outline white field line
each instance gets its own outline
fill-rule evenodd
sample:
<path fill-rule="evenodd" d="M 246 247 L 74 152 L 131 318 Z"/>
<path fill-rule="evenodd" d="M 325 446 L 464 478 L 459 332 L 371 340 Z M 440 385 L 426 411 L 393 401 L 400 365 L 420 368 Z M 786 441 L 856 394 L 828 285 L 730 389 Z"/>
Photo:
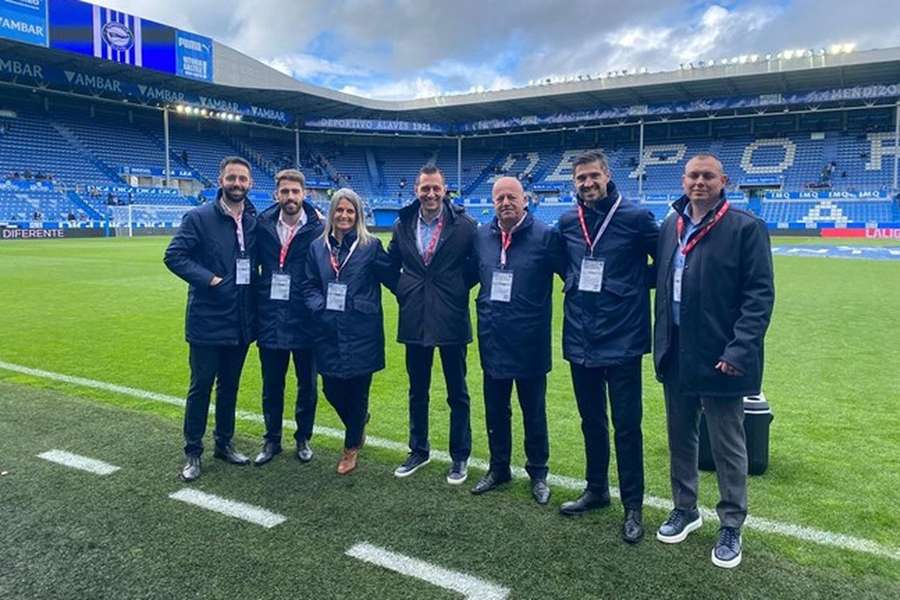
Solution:
<path fill-rule="evenodd" d="M 55 449 L 36 455 L 38 457 L 51 462 L 102 476 L 112 474 L 121 468 L 99 460 L 64 451 Z"/>
<path fill-rule="evenodd" d="M 439 587 L 462 594 L 469 600 L 504 600 L 509 595 L 510 590 L 469 575 L 440 567 L 427 562 L 400 554 L 366 543 L 359 543 L 347 550 L 344 554 L 358 559 L 410 577 L 422 580 Z"/>
<path fill-rule="evenodd" d="M 286 521 L 286 517 L 257 506 L 231 500 L 193 489 L 185 488 L 169 495 L 168 497 L 177 500 L 218 513 L 250 522 L 266 528 L 272 528 Z"/>
<path fill-rule="evenodd" d="M 900 548 L 887 546 L 863 538 L 757 517 L 750 515 L 745 523 L 745 528 L 782 535 L 808 542 L 882 557 L 900 561 Z M 182 398 L 105 382 L 46 371 L 0 361 L 0 369 L 44 379 L 52 380 L 89 388 L 102 390 L 183 407 L 185 402 Z M 556 486 L 573 490 L 582 490 L 586 486 L 583 479 L 551 474 L 547 481 Z M 368 435 L 366 445 L 404 453 L 408 451 L 407 444 Z M 644 500 L 645 505 L 663 510 L 669 510 L 673 507 L 670 500 L 647 495 Z M 343 440 L 343 431 L 327 427 L 315 426 L 316 434 Z M 264 422 L 262 415 L 245 411 L 237 411 L 236 419 L 260 423 Z M 448 452 L 431 450 L 431 457 L 448 464 L 451 460 Z M 490 466 L 487 461 L 475 458 L 469 461 L 470 466 L 484 470 Z M 708 520 L 717 520 L 715 510 L 700 507 L 701 514 Z M 528 475 L 523 468 L 513 467 L 513 474 L 516 478 L 527 479 Z M 297 425 L 291 420 L 284 419 L 284 429 L 295 429 Z M 611 488 L 612 495 L 618 498 L 618 489 Z"/>

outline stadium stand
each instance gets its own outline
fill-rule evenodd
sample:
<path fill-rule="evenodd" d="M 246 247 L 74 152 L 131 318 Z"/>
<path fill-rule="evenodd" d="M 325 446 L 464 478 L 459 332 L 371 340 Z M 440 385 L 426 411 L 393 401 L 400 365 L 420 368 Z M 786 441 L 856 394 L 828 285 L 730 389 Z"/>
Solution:
<path fill-rule="evenodd" d="M 671 128 L 664 133 L 651 128 L 642 153 L 633 135 L 569 144 L 550 134 L 520 136 L 493 147 L 484 141 L 462 153 L 462 201 L 479 221 L 491 218 L 490 187 L 499 175 L 517 176 L 535 197 L 534 213 L 551 224 L 571 205 L 571 161 L 584 149 L 600 147 L 607 152 L 616 182 L 626 197 L 643 201 L 659 220 L 665 217 L 670 202 L 680 194 L 678 182 L 686 160 L 697 152 L 712 152 L 720 157 L 731 180 L 729 195 L 774 226 L 789 227 L 847 226 L 900 221 L 900 205 L 889 195 L 894 161 L 893 132 L 866 122 L 826 131 L 796 131 L 779 132 L 760 121 L 761 134 L 753 135 L 742 126 L 717 123 L 718 136 L 696 136 Z M 16 115 L 7 118 L 0 156 L 0 172 L 8 181 L 0 191 L 0 222 L 30 222 L 37 212 L 52 222 L 75 220 L 99 221 L 109 217 L 111 205 L 131 204 L 184 207 L 212 197 L 220 158 L 231 153 L 245 156 L 253 163 L 256 183 L 252 200 L 260 209 L 270 204 L 275 171 L 293 164 L 295 148 L 292 134 L 251 131 L 244 125 L 174 119 L 170 128 L 170 167 L 183 173 L 179 191 L 150 185 L 130 186 L 122 173 L 130 170 L 161 173 L 165 165 L 164 147 L 158 115 L 135 117 L 131 110 L 102 107 L 101 111 L 77 101 L 55 102 L 42 109 L 1 97 L 0 107 Z M 456 189 L 457 145 L 426 140 L 398 144 L 372 137 L 348 141 L 335 136 L 311 135 L 302 140 L 301 163 L 309 178 L 327 187 L 350 186 L 360 192 L 372 208 L 384 209 L 374 221 L 378 225 L 391 224 L 394 210 L 412 200 L 415 174 L 424 163 L 442 167 L 452 188 Z M 316 201 L 323 207 L 327 197 L 318 191 Z M 751 184 L 760 179 L 767 183 L 761 189 Z"/>

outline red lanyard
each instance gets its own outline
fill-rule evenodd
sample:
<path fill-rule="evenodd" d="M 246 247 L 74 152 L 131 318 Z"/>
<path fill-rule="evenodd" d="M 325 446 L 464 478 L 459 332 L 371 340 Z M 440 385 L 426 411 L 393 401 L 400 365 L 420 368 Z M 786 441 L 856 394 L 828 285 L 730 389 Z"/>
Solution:
<path fill-rule="evenodd" d="M 591 240 L 584 213 L 584 208 L 580 203 L 578 206 L 578 214 L 583 236 L 591 254 L 593 256 L 594 249 L 610 223 L 611 219 L 621 203 L 621 196 L 619 195 L 616 201 L 607 214 L 593 241 Z"/>
<path fill-rule="evenodd" d="M 423 252 L 423 260 L 426 265 L 430 264 L 435 252 L 437 244 L 440 238 L 444 224 L 443 213 L 439 218 L 438 222 L 433 231 L 428 245 Z"/>
<path fill-rule="evenodd" d="M 347 263 L 355 250 L 359 242 L 359 239 L 355 240 L 343 262 L 339 264 L 337 259 L 337 255 L 339 251 L 339 246 L 336 250 L 338 251 L 333 250 L 327 237 L 325 240 L 325 245 L 329 253 L 329 257 L 332 269 L 335 272 L 336 280 L 339 279 L 340 272 Z"/>
<path fill-rule="evenodd" d="M 687 244 L 682 244 L 682 237 L 684 229 L 683 217 L 679 215 L 676 224 L 677 239 L 683 255 L 687 256 L 696 246 L 722 218 L 729 209 L 729 203 L 725 200 L 721 207 L 714 216 L 712 220 L 700 230 L 697 234 L 693 236 Z"/>
<path fill-rule="evenodd" d="M 512 235 L 522 223 L 527 215 L 526 212 L 519 221 L 511 228 L 509 232 L 504 231 L 499 225 L 501 236 L 501 244 L 500 263 L 502 268 L 505 268 L 507 261 L 507 252 L 512 242 Z"/>
<path fill-rule="evenodd" d="M 288 230 L 288 234 L 286 238 L 282 243 L 279 258 L 279 270 L 283 271 L 286 258 L 291 242 L 295 236 L 300 224 L 299 222 L 292 227 L 285 224 L 281 220 L 281 222 Z"/>

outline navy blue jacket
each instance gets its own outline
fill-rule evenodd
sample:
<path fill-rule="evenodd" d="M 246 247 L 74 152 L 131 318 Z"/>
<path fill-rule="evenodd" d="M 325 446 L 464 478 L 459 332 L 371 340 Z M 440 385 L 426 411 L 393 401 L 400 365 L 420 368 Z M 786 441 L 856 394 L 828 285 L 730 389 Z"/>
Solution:
<path fill-rule="evenodd" d="M 687 392 L 709 396 L 742 396 L 759 394 L 764 364 L 764 338 L 774 306 L 774 284 L 770 243 L 766 224 L 754 215 L 744 210 L 730 208 L 722 218 L 686 257 L 682 280 L 682 301 L 680 305 L 680 335 L 676 336 L 672 315 L 672 289 L 676 246 L 676 221 L 681 218 L 688 200 L 684 196 L 673 204 L 674 211 L 664 222 L 659 240 L 657 289 L 655 303 L 654 359 L 658 379 L 668 384 L 677 384 Z M 740 376 L 728 376 L 716 370 L 714 365 L 722 359 L 742 372 Z M 678 352 L 678 373 L 667 367 L 670 355 Z"/>
<path fill-rule="evenodd" d="M 417 249 L 416 234 L 420 204 L 418 200 L 401 209 L 393 228 L 393 233 L 388 250 L 394 269 L 400 272 L 396 292 L 399 308 L 398 343 L 432 346 L 467 344 L 473 340 L 469 309 L 469 292 L 474 283 L 474 241 L 477 224 L 462 208 L 451 203 L 445 197 L 443 217 L 445 222 L 431 262 L 427 267 Z"/>
<path fill-rule="evenodd" d="M 324 239 L 318 238 L 310 246 L 306 264 L 307 279 L 304 284 L 303 295 L 307 308 L 313 313 L 317 328 L 315 351 L 318 371 L 325 376 L 346 379 L 357 377 L 381 370 L 385 365 L 385 344 L 381 298 L 381 283 L 391 286 L 395 280 L 389 259 L 379 239 L 374 238 L 367 244 L 358 246 L 340 273 L 339 282 L 348 285 L 345 312 L 326 310 L 328 282 L 337 281 Z M 348 233 L 339 246 L 339 262 L 343 262 L 356 236 Z M 338 244 L 332 238 L 332 248 Z"/>
<path fill-rule="evenodd" d="M 659 228 L 651 212 L 623 198 L 606 231 L 595 247 L 594 257 L 605 261 L 602 288 L 599 293 L 578 291 L 582 259 L 590 252 L 581 228 L 577 206 L 560 217 L 558 226 L 565 249 L 566 261 L 563 343 L 564 356 L 569 362 L 590 368 L 618 365 L 651 351 L 649 289 L 654 281 L 647 257 L 655 259 Z M 606 197 L 597 203 L 596 209 L 585 208 L 585 218 L 592 241 L 618 195 L 615 185 L 609 182 Z"/>
<path fill-rule="evenodd" d="M 302 207 L 307 219 L 306 224 L 297 230 L 286 255 L 284 270 L 291 278 L 290 300 L 286 301 L 270 300 L 272 274 L 278 272 L 281 247 L 277 226 L 281 210 L 280 205 L 275 204 L 260 214 L 257 221 L 257 252 L 261 273 L 257 289 L 258 345 L 265 348 L 288 350 L 312 348 L 315 332 L 312 315 L 306 307 L 302 295 L 302 288 L 306 278 L 306 260 L 310 244 L 323 233 L 323 225 L 314 207 L 304 200 Z"/>
<path fill-rule="evenodd" d="M 251 260 L 251 285 L 236 286 L 236 262 L 241 253 L 238 245 L 235 221 L 220 206 L 221 189 L 216 200 L 193 209 L 184 215 L 181 225 L 166 249 L 164 260 L 167 268 L 189 284 L 186 312 L 185 336 L 188 343 L 199 345 L 247 345 L 255 339 L 255 286 L 257 277 L 255 241 L 256 235 L 256 211 L 251 203 L 245 202 L 242 220 L 245 244 L 245 256 Z M 209 284 L 214 275 L 224 280 L 213 288 Z"/>
<path fill-rule="evenodd" d="M 527 214 L 525 220 L 512 234 L 512 242 L 508 249 L 506 270 L 514 273 L 510 302 L 490 301 L 493 273 L 500 268 L 501 237 L 497 219 L 480 227 L 476 237 L 480 288 L 477 298 L 479 352 L 483 371 L 495 379 L 530 378 L 545 374 L 551 370 L 551 335 L 553 274 L 562 272 L 564 264 L 558 233 L 547 225 Z"/>

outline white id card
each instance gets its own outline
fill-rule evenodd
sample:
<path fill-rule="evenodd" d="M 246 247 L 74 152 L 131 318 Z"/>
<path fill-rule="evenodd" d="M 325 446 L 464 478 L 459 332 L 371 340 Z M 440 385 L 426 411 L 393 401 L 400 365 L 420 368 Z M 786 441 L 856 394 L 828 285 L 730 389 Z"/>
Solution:
<path fill-rule="evenodd" d="M 587 257 L 584 257 L 582 261 L 578 287 L 579 291 L 592 292 L 598 293 L 602 290 L 604 267 L 605 261 Z"/>
<path fill-rule="evenodd" d="M 236 262 L 236 285 L 250 285 L 250 258 L 238 258 Z"/>
<path fill-rule="evenodd" d="M 682 282 L 683 272 L 683 268 L 677 268 L 674 270 L 673 285 L 673 301 L 679 303 L 681 302 Z"/>
<path fill-rule="evenodd" d="M 511 302 L 511 293 L 513 281 L 513 272 L 502 270 L 494 270 L 492 278 L 490 300 L 497 302 Z"/>
<path fill-rule="evenodd" d="M 327 294 L 326 309 L 341 312 L 345 311 L 347 289 L 348 285 L 334 282 L 329 282 L 328 287 Z"/>
<path fill-rule="evenodd" d="M 273 273 L 271 282 L 270 295 L 270 300 L 277 300 L 286 301 L 290 299 L 291 276 L 287 273 Z"/>

